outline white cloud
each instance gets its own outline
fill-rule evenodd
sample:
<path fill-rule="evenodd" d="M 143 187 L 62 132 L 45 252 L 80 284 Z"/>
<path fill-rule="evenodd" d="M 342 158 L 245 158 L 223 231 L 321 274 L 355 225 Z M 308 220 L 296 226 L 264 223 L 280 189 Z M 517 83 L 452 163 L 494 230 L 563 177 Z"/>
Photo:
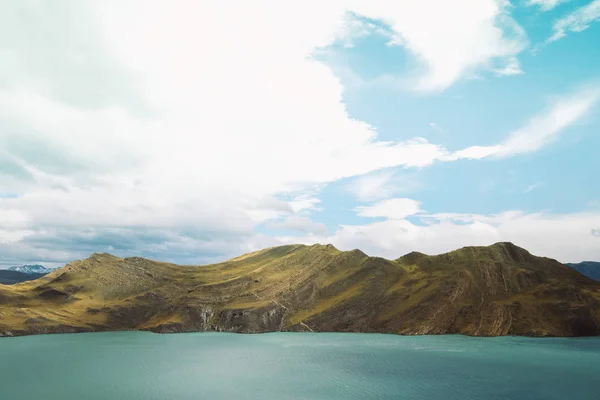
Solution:
<path fill-rule="evenodd" d="M 563 3 L 569 2 L 571 0 L 529 0 L 528 3 L 529 6 L 539 6 L 539 8 L 543 11 L 548 11 L 553 9 L 559 5 Z"/>
<path fill-rule="evenodd" d="M 368 201 L 391 196 L 395 188 L 391 186 L 391 181 L 394 175 L 393 171 L 385 171 L 383 172 L 377 172 L 359 177 L 354 180 L 349 187 L 349 189 L 356 197 L 360 201 Z"/>
<path fill-rule="evenodd" d="M 166 231 L 163 245 L 142 238 L 130 247 L 131 252 L 151 252 L 199 248 L 211 253 L 228 248 L 234 255 L 244 242 L 265 243 L 272 239 L 254 237 L 254 227 L 259 223 L 314 209 L 320 200 L 310 189 L 323 184 L 392 167 L 424 167 L 449 157 L 447 149 L 419 137 L 399 142 L 381 141 L 374 127 L 350 117 L 342 100 L 343 86 L 328 66 L 311 58 L 313 52 L 348 34 L 344 24 L 348 11 L 383 21 L 427 68 L 418 81 L 422 90 L 443 89 L 494 59 L 512 59 L 524 46 L 524 34 L 499 3 L 491 0 L 405 2 L 369 1 L 309 1 L 292 4 L 266 0 L 251 2 L 125 0 L 97 2 L 3 2 L 0 19 L 0 64 L 7 73 L 0 78 L 0 185 L 3 193 L 19 193 L 19 197 L 2 199 L 2 241 L 20 242 L 2 249 L 3 254 L 59 262 L 93 249 L 92 239 L 114 237 L 114 229 L 125 229 L 132 235 L 151 228 Z M 50 237 L 66 238 L 70 230 L 94 229 L 83 248 L 67 249 L 74 241 L 50 242 Z M 390 211 L 396 218 L 409 211 L 400 208 Z M 278 196 L 292 192 L 296 196 L 284 201 Z M 231 239 L 215 239 L 228 234 Z"/>
<path fill-rule="evenodd" d="M 517 58 L 513 57 L 509 59 L 507 64 L 503 68 L 493 69 L 497 76 L 509 76 L 520 75 L 524 73 Z"/>
<path fill-rule="evenodd" d="M 405 47 L 425 66 L 426 72 L 417 74 L 415 89 L 425 91 L 444 90 L 458 80 L 471 74 L 476 69 L 487 68 L 492 60 L 511 60 L 525 48 L 527 41 L 525 32 L 508 14 L 510 5 L 507 1 L 493 0 L 467 0 L 457 1 L 431 0 L 415 2 L 405 1 L 391 2 L 384 0 L 372 0 L 367 2 L 353 1 L 351 8 L 355 13 L 372 19 L 381 21 L 389 26 L 393 35 L 391 43 Z M 415 78 L 407 79 L 405 85 L 410 87 Z"/>
<path fill-rule="evenodd" d="M 600 0 L 595 0 L 579 8 L 556 21 L 553 26 L 553 35 L 546 41 L 551 42 L 556 41 L 566 36 L 568 32 L 581 32 L 589 28 L 590 24 L 600 19 Z"/>
<path fill-rule="evenodd" d="M 537 182 L 535 183 L 530 185 L 526 188 L 525 192 L 528 193 L 544 185 L 546 183 L 542 182 Z"/>
<path fill-rule="evenodd" d="M 87 3 L 95 8 L 73 17 L 81 19 L 66 37 L 85 36 L 78 49 L 82 57 L 99 46 L 108 49 L 105 62 L 119 78 L 135 76 L 136 95 L 146 107 L 132 109 L 116 94 L 109 105 L 81 106 L 43 89 L 49 85 L 70 85 L 71 75 L 60 76 L 58 83 L 47 76 L 17 76 L 10 87 L 0 89 L 0 146 L 14 169 L 0 174 L 3 189 L 25 194 L 11 201 L 11 206 L 28 216 L 33 227 L 54 224 L 129 225 L 217 225 L 227 229 L 248 229 L 255 222 L 281 216 L 280 205 L 272 211 L 256 205 L 279 193 L 298 192 L 315 185 L 391 166 L 423 166 L 431 164 L 445 150 L 420 138 L 398 143 L 378 141 L 373 127 L 349 117 L 341 100 L 342 86 L 327 66 L 309 58 L 312 50 L 332 42 L 345 14 L 346 6 L 338 2 L 327 7 L 318 2 L 289 7 L 276 2 L 239 3 L 235 13 L 216 2 L 145 2 L 142 8 L 134 1 Z M 51 32 L 64 28 L 54 23 L 50 9 L 42 4 L 26 8 L 32 21 L 28 32 L 40 27 Z M 31 71 L 35 66 L 10 41 L 2 42 L 3 54 L 10 54 L 16 70 Z M 290 213 L 314 207 L 319 199 L 301 196 L 289 201 Z M 93 82 L 104 70 L 90 72 L 74 62 L 68 67 Z M 57 35 L 46 34 L 50 46 L 59 45 Z M 44 52 L 44 43 L 30 48 L 28 53 Z M 15 177 L 17 172 L 30 182 Z"/>
<path fill-rule="evenodd" d="M 300 195 L 296 197 L 291 201 L 289 203 L 291 208 L 294 213 L 298 213 L 302 211 L 309 211 L 318 209 L 317 206 L 322 201 L 317 198 L 310 195 L 304 194 L 305 195 Z"/>
<path fill-rule="evenodd" d="M 360 176 L 354 179 L 346 186 L 347 190 L 351 193 L 361 202 L 371 201 L 388 198 L 400 193 L 405 193 L 412 192 L 422 187 L 422 183 L 413 176 L 405 173 L 401 174 L 393 170 L 383 170 Z"/>
<path fill-rule="evenodd" d="M 281 221 L 274 221 L 269 223 L 268 227 L 274 229 L 291 230 L 306 233 L 321 235 L 327 234 L 327 229 L 324 224 L 312 221 L 311 218 L 293 215 L 288 217 Z"/>
<path fill-rule="evenodd" d="M 600 97 L 600 87 L 594 86 L 582 89 L 570 96 L 560 99 L 553 104 L 547 112 L 531 119 L 525 126 L 510 134 L 508 138 L 499 144 L 490 146 L 472 146 L 449 155 L 447 159 L 459 159 L 463 158 L 478 159 L 489 157 L 506 157 L 524 153 L 534 152 L 557 139 L 560 133 L 586 115 L 598 101 Z"/>
<path fill-rule="evenodd" d="M 395 198 L 381 201 L 369 206 L 360 206 L 355 209 L 358 216 L 367 217 L 382 217 L 395 220 L 402 219 L 418 213 L 422 211 L 420 208 L 420 202 L 406 198 Z"/>
<path fill-rule="evenodd" d="M 293 237 L 277 238 L 278 243 L 331 243 L 343 251 L 359 248 L 370 255 L 395 259 L 414 250 L 429 254 L 438 254 L 454 250 L 465 246 L 488 245 L 503 241 L 509 241 L 528 250 L 536 255 L 554 258 L 562 262 L 574 262 L 597 259 L 600 249 L 599 231 L 600 221 L 600 212 L 588 212 L 565 214 L 527 213 L 516 211 L 510 211 L 493 215 L 461 214 L 418 214 L 422 224 L 413 223 L 405 219 L 391 219 L 364 225 L 346 225 L 330 236 L 314 237 Z"/>
<path fill-rule="evenodd" d="M 439 133 L 443 133 L 446 131 L 441 126 L 434 122 L 430 122 L 429 125 L 432 129 Z"/>

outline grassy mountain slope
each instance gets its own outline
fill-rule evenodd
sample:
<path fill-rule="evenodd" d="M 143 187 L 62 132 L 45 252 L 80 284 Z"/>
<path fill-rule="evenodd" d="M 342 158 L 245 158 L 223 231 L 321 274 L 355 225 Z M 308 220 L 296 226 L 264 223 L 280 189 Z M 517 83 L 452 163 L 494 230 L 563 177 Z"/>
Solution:
<path fill-rule="evenodd" d="M 567 263 L 566 265 L 573 268 L 582 274 L 590 278 L 595 280 L 600 281 L 600 262 L 585 261 L 578 263 Z"/>
<path fill-rule="evenodd" d="M 339 331 L 426 334 L 459 333 L 484 336 L 507 335 L 558 336 L 600 335 L 600 284 L 553 260 L 534 256 L 511 243 L 499 243 L 488 247 L 468 247 L 437 256 L 412 253 L 393 261 L 367 256 L 359 250 L 342 252 L 329 245 L 294 245 L 271 248 L 242 256 L 223 263 L 197 267 L 180 266 L 138 258 L 120 258 L 106 254 L 95 254 L 85 260 L 73 262 L 37 280 L 10 286 L 0 286 L 0 334 L 14 335 L 38 333 L 138 329 L 161 332 L 202 331 L 210 330 L 244 332 L 291 331 Z"/>

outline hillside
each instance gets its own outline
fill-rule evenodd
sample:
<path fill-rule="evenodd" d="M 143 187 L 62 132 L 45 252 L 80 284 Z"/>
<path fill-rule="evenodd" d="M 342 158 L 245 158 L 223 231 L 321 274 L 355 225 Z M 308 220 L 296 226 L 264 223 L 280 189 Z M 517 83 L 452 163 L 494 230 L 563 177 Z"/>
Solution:
<path fill-rule="evenodd" d="M 600 284 L 554 260 L 535 256 L 511 243 L 498 243 L 488 247 L 467 247 L 446 254 L 431 256 L 419 253 L 411 253 L 396 260 L 369 257 L 358 250 L 342 252 L 330 245 L 291 245 L 272 248 L 241 256 L 223 263 L 197 267 L 179 266 L 135 257 L 120 258 L 107 254 L 94 254 L 86 260 L 73 262 L 37 280 L 10 286 L 0 286 L 0 335 L 17 335 L 41 333 L 139 329 L 162 332 L 205 331 L 257 332 L 280 331 L 330 331 L 379 332 L 403 334 L 433 334 L 456 333 L 484 336 L 509 335 L 547 336 L 577 336 L 600 335 Z"/>
<path fill-rule="evenodd" d="M 600 281 L 600 262 L 585 261 L 578 263 L 566 263 L 569 267 L 573 268 L 582 274 L 590 278 L 595 280 Z"/>
<path fill-rule="evenodd" d="M 37 279 L 45 275 L 44 273 L 27 273 L 19 271 L 8 269 L 10 270 L 0 270 L 0 284 L 8 285 L 27 281 Z"/>

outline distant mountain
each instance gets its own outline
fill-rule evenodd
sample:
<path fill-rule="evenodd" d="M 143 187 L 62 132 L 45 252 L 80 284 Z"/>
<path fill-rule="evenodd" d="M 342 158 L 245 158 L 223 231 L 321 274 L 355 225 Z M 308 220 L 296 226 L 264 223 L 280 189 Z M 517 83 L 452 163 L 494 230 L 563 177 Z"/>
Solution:
<path fill-rule="evenodd" d="M 578 263 L 567 263 L 567 265 L 573 268 L 584 275 L 595 280 L 600 281 L 600 262 L 586 261 Z"/>
<path fill-rule="evenodd" d="M 45 275 L 45 273 L 26 273 L 18 271 L 12 270 L 0 270 L 0 284 L 8 285 L 37 279 Z"/>
<path fill-rule="evenodd" d="M 330 245 L 293 245 L 276 247 L 244 255 L 222 263 L 198 267 L 182 266 L 135 257 L 121 258 L 103 253 L 70 263 L 37 280 L 16 286 L 0 286 L 0 336 L 61 332 L 144 330 L 159 332 L 219 331 L 249 333 L 281 331 L 358 332 L 409 334 L 462 334 L 478 336 L 518 335 L 533 336 L 600 336 L 600 283 L 555 260 L 535 256 L 512 243 L 498 243 L 487 247 L 466 247 L 449 253 L 432 256 L 415 252 L 394 260 L 368 256 L 359 250 L 343 252 Z"/>
<path fill-rule="evenodd" d="M 27 274 L 40 274 L 44 275 L 49 273 L 52 270 L 40 265 L 36 264 L 34 265 L 30 265 L 14 266 L 7 269 L 10 271 L 14 271 L 21 272 Z"/>

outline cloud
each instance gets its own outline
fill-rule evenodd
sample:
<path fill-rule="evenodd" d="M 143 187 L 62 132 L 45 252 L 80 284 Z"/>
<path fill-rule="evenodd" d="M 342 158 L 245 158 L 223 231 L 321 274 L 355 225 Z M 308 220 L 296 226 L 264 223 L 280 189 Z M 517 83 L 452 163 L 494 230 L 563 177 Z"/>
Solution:
<path fill-rule="evenodd" d="M 391 181 L 394 175 L 393 171 L 385 171 L 383 172 L 378 172 L 362 176 L 355 179 L 348 187 L 349 191 L 353 193 L 359 201 L 368 201 L 376 199 L 388 197 L 397 189 L 391 185 Z"/>
<path fill-rule="evenodd" d="M 348 250 L 359 248 L 370 255 L 394 259 L 412 251 L 419 251 L 428 254 L 438 254 L 454 250 L 466 246 L 480 245 L 484 246 L 503 241 L 510 241 L 530 251 L 536 255 L 554 258 L 562 262 L 574 262 L 597 258 L 600 251 L 600 243 L 594 233 L 600 225 L 600 213 L 594 212 L 568 213 L 564 214 L 530 213 L 515 210 L 489 215 L 445 213 L 433 214 L 421 213 L 417 216 L 413 216 L 415 223 L 402 218 L 385 220 L 362 225 L 344 225 L 332 235 L 318 238 L 312 237 L 277 237 L 278 243 L 287 243 L 300 242 L 308 244 L 317 243 L 332 243 L 341 250 Z"/>
<path fill-rule="evenodd" d="M 327 234 L 327 229 L 325 225 L 321 223 L 314 222 L 310 218 L 299 216 L 293 215 L 288 217 L 281 221 L 274 221 L 269 223 L 268 227 L 272 229 L 289 230 L 312 234 L 322 235 Z"/>
<path fill-rule="evenodd" d="M 493 70 L 499 76 L 509 76 L 520 75 L 524 73 L 517 58 L 515 57 L 511 57 L 505 67 Z"/>
<path fill-rule="evenodd" d="M 467 0 L 456 2 L 430 0 L 417 2 L 391 2 L 383 0 L 365 2 L 353 2 L 352 11 L 361 16 L 380 21 L 390 28 L 391 35 L 390 44 L 402 46 L 412 54 L 425 69 L 425 73 L 420 71 L 415 76 L 407 79 L 405 85 L 420 91 L 437 91 L 446 89 L 458 80 L 467 76 L 479 68 L 487 68 L 490 62 L 496 60 L 512 60 L 527 46 L 526 32 L 509 16 L 509 3 L 505 1 L 491 0 Z"/>
<path fill-rule="evenodd" d="M 422 187 L 422 183 L 413 176 L 405 174 L 400 174 L 394 170 L 384 170 L 360 176 L 354 179 L 346 186 L 347 190 L 355 196 L 357 200 L 364 202 L 388 198 L 400 193 L 406 193 L 415 191 Z"/>
<path fill-rule="evenodd" d="M 291 201 L 289 202 L 292 212 L 296 213 L 307 210 L 314 210 L 318 209 L 317 206 L 321 201 L 321 200 L 308 194 L 304 194 L 296 197 Z"/>
<path fill-rule="evenodd" d="M 4 2 L 0 22 L 0 62 L 4 68 L 0 83 L 0 185 L 3 193 L 19 193 L 19 197 L 0 198 L 0 240 L 3 260 L 63 262 L 109 246 L 118 251 L 190 260 L 229 255 L 273 240 L 255 233 L 256 225 L 312 211 L 320 204 L 314 187 L 392 167 L 418 168 L 451 158 L 448 149 L 419 137 L 401 141 L 383 141 L 374 127 L 349 115 L 343 100 L 343 85 L 328 66 L 312 57 L 316 49 L 325 48 L 349 34 L 345 24 L 349 11 L 381 21 L 426 68 L 419 70 L 418 85 L 421 90 L 442 90 L 494 59 L 512 59 L 524 46 L 524 34 L 499 3 L 489 0 L 421 2 L 417 5 L 382 1 L 307 1 L 293 5 L 268 0 L 230 3 L 185 1 L 170 2 L 125 0 L 100 2 L 86 1 L 49 4 L 41 2 Z M 398 203 L 393 209 L 363 209 L 363 214 L 400 217 L 416 207 Z M 159 244 L 143 232 L 152 232 Z"/>
<path fill-rule="evenodd" d="M 600 19 L 600 0 L 595 0 L 579 8 L 556 21 L 553 25 L 553 35 L 546 42 L 554 42 L 566 36 L 568 32 L 581 32 L 589 28 L 592 23 Z"/>
<path fill-rule="evenodd" d="M 250 5 L 240 2 L 238 10 L 256 18 L 233 18 L 228 8 L 211 2 L 166 5 L 160 2 L 139 3 L 128 1 L 121 3 L 77 3 L 76 9 L 64 9 L 59 13 L 69 21 L 54 20 L 51 6 L 20 3 L 3 13 L 5 34 L 24 32 L 37 39 L 25 52 L 17 41 L 2 40 L 2 54 L 15 72 L 10 85 L 0 85 L 0 152 L 3 164 L 0 173 L 2 189 L 24 194 L 10 203 L 10 207 L 27 216 L 31 227 L 60 226 L 212 225 L 228 230 L 245 231 L 263 220 L 281 217 L 286 211 L 272 199 L 280 193 L 300 193 L 317 185 L 391 166 L 429 166 L 445 150 L 420 138 L 399 142 L 379 142 L 375 128 L 349 117 L 341 100 L 342 86 L 327 66 L 310 58 L 311 52 L 332 42 L 345 14 L 345 6 L 336 3 L 328 9 L 314 2 L 292 9 L 270 2 Z M 48 48 L 60 49 L 64 42 L 71 53 L 53 59 L 53 69 L 70 73 L 54 74 L 38 68 Z M 291 213 L 316 206 L 318 198 L 300 195 L 288 201 Z M 113 82 L 128 82 L 129 92 L 114 91 Z M 26 13 L 32 22 L 25 27 L 18 24 L 20 13 Z M 255 10 L 263 8 L 281 16 L 276 18 Z M 90 82 L 89 93 L 79 82 Z M 101 102 L 93 101 L 103 89 Z M 72 44 L 69 40 L 76 37 L 83 39 Z"/>
<path fill-rule="evenodd" d="M 432 129 L 439 133 L 444 133 L 445 131 L 445 129 L 441 127 L 441 126 L 434 122 L 430 122 L 429 125 Z"/>
<path fill-rule="evenodd" d="M 509 135 L 507 139 L 497 145 L 487 146 L 472 146 L 454 153 L 447 158 L 451 160 L 464 158 L 471 159 L 480 159 L 490 157 L 502 158 L 520 154 L 534 152 L 557 139 L 560 133 L 586 115 L 598 101 L 600 97 L 600 86 L 590 86 L 582 89 L 569 96 L 560 99 L 553 104 L 546 113 L 534 117 L 523 127 Z"/>
<path fill-rule="evenodd" d="M 2 10 L 0 56 L 8 78 L 0 83 L 0 186 L 4 192 L 21 194 L 16 198 L 2 198 L 2 242 L 23 245 L 28 259 L 48 259 L 48 249 L 39 241 L 25 245 L 25 241 L 52 232 L 89 228 L 101 232 L 113 229 L 136 229 L 143 227 L 178 232 L 183 229 L 245 237 L 260 223 L 312 210 L 320 203 L 313 189 L 325 183 L 393 166 L 415 167 L 431 165 L 446 150 L 419 137 L 401 142 L 380 141 L 374 128 L 349 116 L 342 101 L 343 88 L 331 69 L 310 57 L 314 50 L 329 45 L 342 31 L 347 4 L 311 2 L 291 7 L 268 1 L 251 4 L 240 2 L 235 12 L 215 2 L 139 2 L 82 2 L 54 5 L 20 2 Z M 74 246 L 59 254 L 79 254 Z M 71 247 L 68 240 L 54 245 Z M 18 40 L 27 36 L 27 46 Z"/>
<path fill-rule="evenodd" d="M 543 11 L 548 11 L 553 9 L 559 5 L 563 3 L 565 3 L 570 1 L 572 0 L 529 0 L 528 3 L 529 6 L 539 6 L 539 8 Z"/>
<path fill-rule="evenodd" d="M 233 232 L 221 232 L 207 228 L 199 229 L 181 227 L 169 228 L 160 228 L 143 226 L 121 227 L 89 227 L 83 226 L 78 229 L 67 227 L 53 227 L 30 232 L 18 241 L 7 243 L 0 241 L 1 265 L 7 266 L 29 262 L 37 262 L 47 266 L 58 267 L 77 259 L 83 259 L 95 252 L 107 252 L 120 256 L 139 256 L 182 264 L 205 264 L 231 258 L 247 251 L 248 246 L 256 242 L 254 232 L 243 233 Z"/>
<path fill-rule="evenodd" d="M 591 232 L 592 235 L 598 237 L 600 237 L 600 229 L 592 229 Z"/>
<path fill-rule="evenodd" d="M 403 219 L 407 217 L 418 213 L 422 211 L 420 208 L 420 202 L 406 198 L 395 198 L 381 201 L 370 206 L 360 206 L 354 209 L 356 210 L 358 216 L 367 217 L 382 217 L 394 220 Z"/>
<path fill-rule="evenodd" d="M 528 193 L 544 185 L 546 183 L 542 182 L 537 182 L 535 183 L 530 185 L 526 188 L 525 193 Z"/>

